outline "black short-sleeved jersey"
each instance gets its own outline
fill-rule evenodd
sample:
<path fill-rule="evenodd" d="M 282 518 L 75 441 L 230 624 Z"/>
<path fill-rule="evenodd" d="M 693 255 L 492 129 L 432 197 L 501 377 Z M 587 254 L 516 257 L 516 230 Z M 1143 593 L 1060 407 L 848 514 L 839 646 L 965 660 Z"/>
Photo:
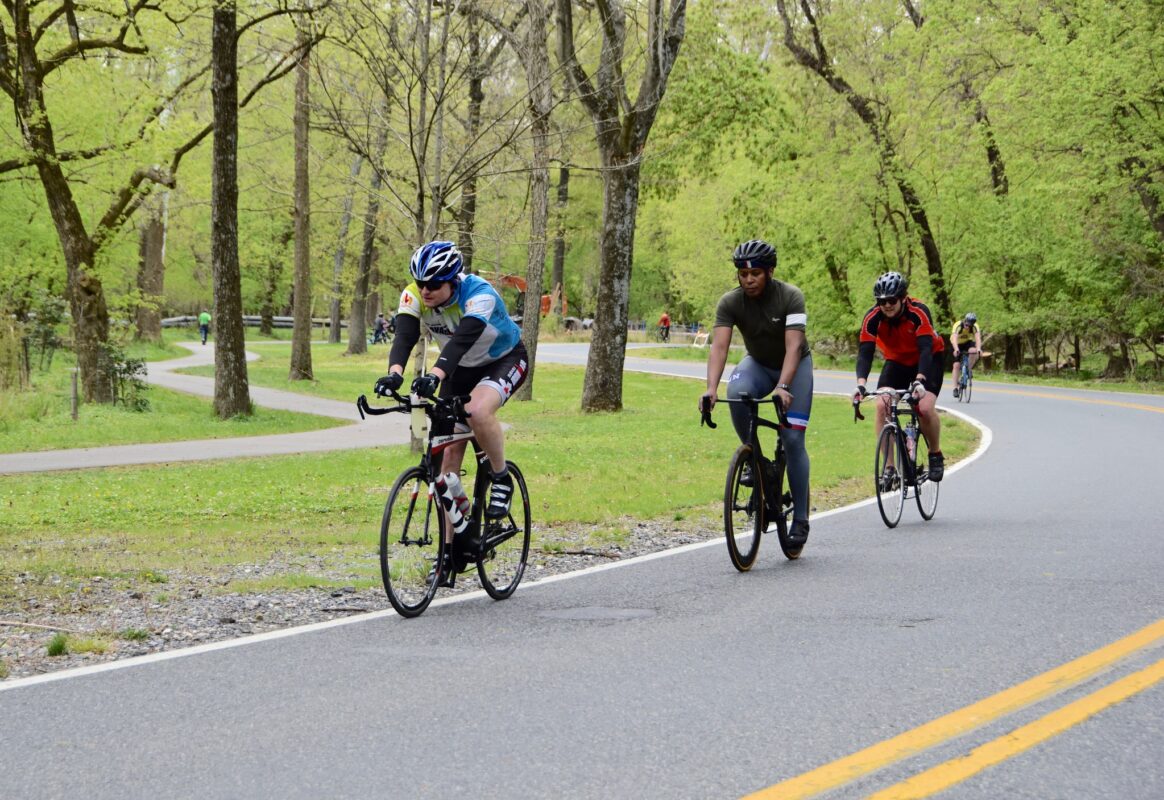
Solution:
<path fill-rule="evenodd" d="M 723 295 L 717 306 L 714 327 L 738 327 L 743 337 L 746 350 L 757 362 L 770 369 L 781 369 L 785 356 L 785 330 L 806 330 L 807 318 L 803 293 L 797 286 L 770 279 L 762 294 L 755 299 L 747 297 L 742 288 L 738 287 Z M 811 352 L 806 340 L 801 349 L 802 358 Z"/>

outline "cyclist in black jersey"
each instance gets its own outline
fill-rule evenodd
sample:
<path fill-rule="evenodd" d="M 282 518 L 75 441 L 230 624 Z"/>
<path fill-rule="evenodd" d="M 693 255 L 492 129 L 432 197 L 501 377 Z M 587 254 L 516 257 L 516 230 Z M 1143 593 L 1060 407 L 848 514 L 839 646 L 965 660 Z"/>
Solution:
<path fill-rule="evenodd" d="M 789 535 L 792 544 L 804 545 L 809 533 L 809 488 L 810 462 L 805 446 L 805 433 L 811 412 L 813 384 L 812 356 L 806 338 L 807 317 L 803 293 L 795 286 L 772 279 L 777 257 L 775 247 L 762 240 L 751 240 L 738 245 L 732 256 L 739 286 L 727 293 L 719 300 L 708 359 L 706 391 L 701 399 L 701 408 L 714 406 L 719 382 L 726 364 L 733 327 L 740 329 L 747 354 L 736 367 L 728 381 L 727 396 L 734 399 L 745 393 L 759 400 L 775 392 L 789 420 L 789 427 L 778 430 L 787 455 L 789 487 L 793 497 L 794 510 Z M 733 424 L 742 442 L 747 435 L 749 416 L 747 408 L 733 404 L 731 408 Z M 746 472 L 740 483 L 750 479 Z"/>

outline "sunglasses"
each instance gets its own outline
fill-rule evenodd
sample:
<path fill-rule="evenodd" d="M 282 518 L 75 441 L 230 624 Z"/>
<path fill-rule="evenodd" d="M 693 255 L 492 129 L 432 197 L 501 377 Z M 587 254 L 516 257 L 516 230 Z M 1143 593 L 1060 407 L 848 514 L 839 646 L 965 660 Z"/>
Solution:
<path fill-rule="evenodd" d="M 877 305 L 886 307 L 892 306 L 900 302 L 900 298 L 894 297 L 890 298 L 877 298 Z"/>
<path fill-rule="evenodd" d="M 417 281 L 417 285 L 419 289 L 433 292 L 438 290 L 445 285 L 448 281 L 434 280 L 429 281 Z"/>

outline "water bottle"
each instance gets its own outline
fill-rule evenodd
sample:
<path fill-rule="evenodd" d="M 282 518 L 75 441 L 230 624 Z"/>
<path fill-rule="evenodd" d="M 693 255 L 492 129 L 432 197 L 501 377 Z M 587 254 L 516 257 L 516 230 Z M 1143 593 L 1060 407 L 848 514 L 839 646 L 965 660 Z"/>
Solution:
<path fill-rule="evenodd" d="M 916 452 L 917 430 L 915 426 L 911 425 L 906 427 L 906 439 L 908 456 L 911 462 L 916 459 Z"/>
<path fill-rule="evenodd" d="M 465 530 L 469 521 L 470 504 L 458 475 L 451 471 L 439 477 L 436 482 L 436 487 L 440 493 L 445 510 L 455 534 L 459 534 Z"/>

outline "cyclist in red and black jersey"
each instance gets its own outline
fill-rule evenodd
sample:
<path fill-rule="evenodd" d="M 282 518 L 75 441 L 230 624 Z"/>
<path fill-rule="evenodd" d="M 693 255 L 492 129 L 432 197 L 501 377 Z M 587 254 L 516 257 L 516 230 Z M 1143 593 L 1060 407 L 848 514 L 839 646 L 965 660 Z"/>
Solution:
<path fill-rule="evenodd" d="M 902 390 L 910 389 L 917 400 L 922 430 L 930 446 L 929 461 L 929 476 L 932 481 L 941 481 L 944 473 L 944 460 L 940 447 L 940 420 L 934 406 L 944 378 L 942 354 L 944 347 L 943 340 L 936 333 L 929 308 L 923 303 L 907 295 L 908 280 L 898 272 L 889 272 L 879 276 L 874 285 L 875 305 L 865 314 L 861 328 L 856 369 L 857 387 L 852 397 L 857 400 L 867 394 L 866 383 L 872 365 L 875 347 L 880 349 L 886 361 L 876 386 Z M 886 416 L 888 403 L 877 403 L 875 434 L 880 435 Z"/>

